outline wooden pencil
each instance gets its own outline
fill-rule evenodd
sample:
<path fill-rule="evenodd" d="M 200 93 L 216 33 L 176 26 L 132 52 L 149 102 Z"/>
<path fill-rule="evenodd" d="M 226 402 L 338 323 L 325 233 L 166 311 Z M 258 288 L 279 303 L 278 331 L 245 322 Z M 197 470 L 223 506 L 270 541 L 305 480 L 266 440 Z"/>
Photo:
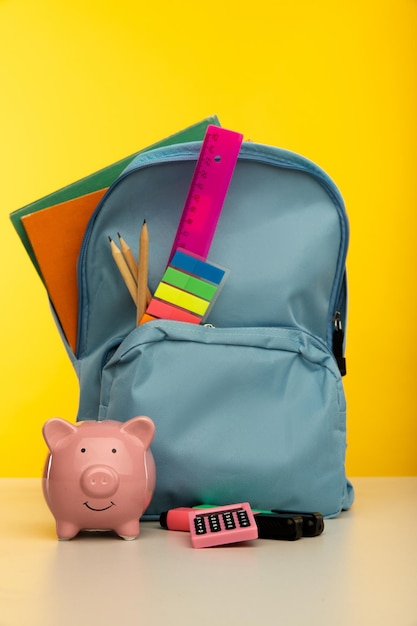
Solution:
<path fill-rule="evenodd" d="M 131 249 L 120 233 L 118 233 L 121 249 L 124 257 L 131 272 L 136 284 L 138 279 L 138 266 L 134 255 Z"/>
<path fill-rule="evenodd" d="M 125 259 L 135 281 L 136 286 L 137 285 L 138 277 L 138 265 L 136 261 L 135 257 L 131 249 L 119 232 L 118 235 L 119 238 L 122 252 Z M 149 304 L 152 298 L 152 295 L 148 285 L 147 287 L 147 304 Z M 136 302 L 136 296 L 135 298 L 135 304 Z"/>
<path fill-rule="evenodd" d="M 144 219 L 139 238 L 139 251 L 138 274 L 137 297 L 137 324 L 138 326 L 146 310 L 147 304 L 148 274 L 149 237 L 146 221 Z"/>
<path fill-rule="evenodd" d="M 116 245 L 110 236 L 109 239 L 112 255 L 114 260 L 134 302 L 136 303 L 137 291 L 137 287 L 130 270 L 124 257 L 120 249 Z"/>

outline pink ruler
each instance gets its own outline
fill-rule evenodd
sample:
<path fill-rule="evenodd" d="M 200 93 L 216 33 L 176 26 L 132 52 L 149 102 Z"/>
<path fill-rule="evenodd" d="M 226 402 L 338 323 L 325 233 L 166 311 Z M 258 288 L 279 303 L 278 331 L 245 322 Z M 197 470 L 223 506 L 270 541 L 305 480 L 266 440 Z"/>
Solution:
<path fill-rule="evenodd" d="M 178 248 L 206 259 L 213 238 L 236 163 L 243 138 L 242 134 L 209 124 L 204 138 L 184 207 L 171 252 L 170 259 Z"/>

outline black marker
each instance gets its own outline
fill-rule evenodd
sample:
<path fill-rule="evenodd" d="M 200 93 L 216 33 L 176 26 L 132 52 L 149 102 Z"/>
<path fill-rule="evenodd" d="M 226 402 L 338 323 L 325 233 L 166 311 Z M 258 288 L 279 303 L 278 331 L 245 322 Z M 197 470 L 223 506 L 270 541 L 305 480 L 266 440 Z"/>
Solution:
<path fill-rule="evenodd" d="M 303 520 L 301 516 L 297 515 L 292 516 L 288 515 L 284 516 L 273 512 L 269 513 L 258 513 L 254 510 L 254 517 L 258 530 L 258 537 L 261 539 L 269 539 L 293 541 L 299 539 L 303 536 Z"/>
<path fill-rule="evenodd" d="M 319 535 L 323 532 L 324 528 L 324 524 L 323 515 L 317 512 L 303 512 L 293 511 L 273 510 L 273 513 L 284 517 L 289 516 L 300 516 L 302 519 L 302 532 L 304 537 L 314 537 Z"/>

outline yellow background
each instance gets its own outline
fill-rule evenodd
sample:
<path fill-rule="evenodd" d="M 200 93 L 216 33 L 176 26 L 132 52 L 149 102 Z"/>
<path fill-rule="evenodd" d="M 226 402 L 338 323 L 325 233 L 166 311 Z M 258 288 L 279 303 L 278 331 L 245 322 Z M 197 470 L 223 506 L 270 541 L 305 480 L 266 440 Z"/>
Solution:
<path fill-rule="evenodd" d="M 78 384 L 52 320 L 44 289 L 9 220 L 8 213 L 215 112 L 224 126 L 244 133 L 246 138 L 295 150 L 319 164 L 335 180 L 346 201 L 351 229 L 348 269 L 349 282 L 348 373 L 345 383 L 348 405 L 348 447 L 347 468 L 349 475 L 417 475 L 416 294 L 416 247 L 417 223 L 416 158 L 417 0 L 287 1 L 273 0 L 244 3 L 239 0 L 206 2 L 69 0 L 0 0 L 0 98 L 1 352 L 0 476 L 40 476 L 46 450 L 40 427 L 52 415 L 74 420 L 77 406 Z"/>

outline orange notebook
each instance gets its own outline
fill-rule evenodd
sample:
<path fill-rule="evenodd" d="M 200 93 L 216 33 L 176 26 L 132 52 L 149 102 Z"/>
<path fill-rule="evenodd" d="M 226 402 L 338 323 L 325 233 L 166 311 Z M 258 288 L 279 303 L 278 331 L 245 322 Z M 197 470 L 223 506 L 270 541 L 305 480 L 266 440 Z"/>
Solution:
<path fill-rule="evenodd" d="M 75 354 L 76 349 L 78 310 L 78 294 L 76 269 L 78 256 L 86 226 L 95 208 L 107 189 L 101 189 L 22 217 L 22 223 L 34 251 L 47 291 L 68 343 Z"/>

